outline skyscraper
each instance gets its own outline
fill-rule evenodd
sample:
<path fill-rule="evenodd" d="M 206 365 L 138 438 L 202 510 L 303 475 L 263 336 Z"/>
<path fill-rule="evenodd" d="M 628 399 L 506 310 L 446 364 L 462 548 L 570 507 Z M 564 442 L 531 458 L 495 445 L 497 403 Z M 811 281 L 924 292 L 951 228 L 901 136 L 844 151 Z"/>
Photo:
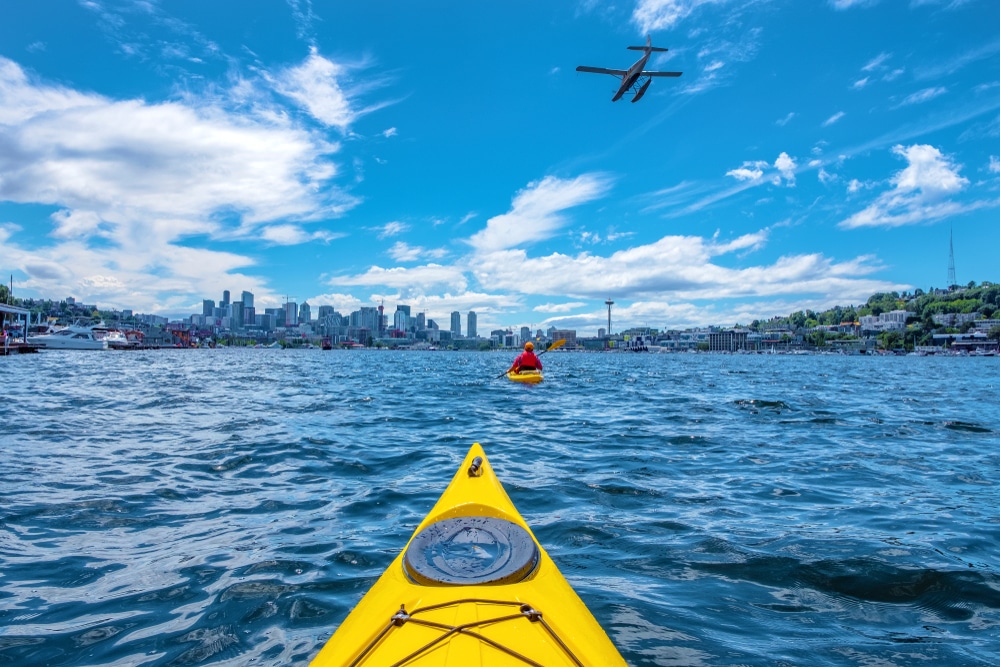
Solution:
<path fill-rule="evenodd" d="M 311 307 L 306 300 L 299 308 L 299 319 L 298 317 L 300 323 L 309 323 L 311 320 Z"/>
<path fill-rule="evenodd" d="M 298 307 L 296 303 L 290 301 L 286 303 L 284 308 L 285 312 L 285 320 L 284 325 L 287 327 L 298 326 Z"/>
<path fill-rule="evenodd" d="M 452 336 L 457 338 L 461 336 L 461 317 L 459 311 L 453 311 L 451 314 L 451 332 Z"/>
<path fill-rule="evenodd" d="M 243 291 L 241 296 L 241 300 L 245 308 L 250 308 L 254 307 L 254 294 L 248 291 Z"/>
<path fill-rule="evenodd" d="M 408 331 L 410 326 L 411 309 L 409 305 L 398 305 L 395 314 L 394 312 L 393 324 L 395 329 L 399 331 Z"/>
<path fill-rule="evenodd" d="M 220 307 L 224 308 L 230 304 L 230 290 L 224 290 L 223 294 L 223 298 L 220 303 Z"/>
<path fill-rule="evenodd" d="M 203 316 L 208 317 L 212 317 L 214 313 L 215 304 L 214 300 L 206 299 L 203 302 Z"/>
<path fill-rule="evenodd" d="M 477 314 L 473 311 L 469 311 L 467 318 L 467 338 L 477 338 Z"/>

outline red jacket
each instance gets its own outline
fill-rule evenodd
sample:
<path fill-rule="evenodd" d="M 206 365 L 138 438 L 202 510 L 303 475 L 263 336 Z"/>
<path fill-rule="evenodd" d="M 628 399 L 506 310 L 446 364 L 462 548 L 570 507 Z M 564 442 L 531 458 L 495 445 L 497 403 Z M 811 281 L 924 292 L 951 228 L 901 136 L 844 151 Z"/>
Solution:
<path fill-rule="evenodd" d="M 531 351 L 524 351 L 515 359 L 511 368 L 516 371 L 523 369 L 525 370 L 532 369 L 543 370 L 542 363 L 538 357 Z"/>

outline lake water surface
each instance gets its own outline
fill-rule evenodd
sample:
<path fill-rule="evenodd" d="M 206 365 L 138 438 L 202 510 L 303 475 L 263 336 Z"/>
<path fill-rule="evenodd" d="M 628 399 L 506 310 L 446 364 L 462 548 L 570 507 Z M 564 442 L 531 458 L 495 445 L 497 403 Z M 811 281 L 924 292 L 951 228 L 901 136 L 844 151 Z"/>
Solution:
<path fill-rule="evenodd" d="M 480 441 L 520 513 L 632 666 L 650 665 L 1000 665 L 1000 358 L 548 353 L 545 383 L 528 387 L 496 379 L 514 354 L 494 353 L 216 349 L 127 352 L 55 352 L 0 358 L 0 665 L 305 665 L 398 552 L 449 481 L 472 443 Z"/>

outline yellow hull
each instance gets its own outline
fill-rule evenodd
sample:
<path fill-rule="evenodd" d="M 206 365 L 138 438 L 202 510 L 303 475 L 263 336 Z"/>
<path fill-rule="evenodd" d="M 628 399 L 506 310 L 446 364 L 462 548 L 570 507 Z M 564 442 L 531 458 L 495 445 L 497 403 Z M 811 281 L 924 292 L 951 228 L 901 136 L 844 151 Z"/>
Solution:
<path fill-rule="evenodd" d="M 605 667 L 626 665 L 612 642 L 542 548 L 510 500 L 476 442 L 441 498 L 416 530 L 405 548 L 366 594 L 311 663 L 313 667 L 343 666 L 498 667 L 531 665 Z M 498 543 L 479 538 L 490 531 L 502 533 Z M 434 542 L 438 533 L 450 535 L 444 542 Z M 487 583 L 455 583 L 468 578 Z"/>
<path fill-rule="evenodd" d="M 515 382 L 528 383 L 534 384 L 542 382 L 544 378 L 543 374 L 539 371 L 533 370 L 531 371 L 524 371 L 517 373 L 508 372 L 507 375 L 508 379 Z"/>

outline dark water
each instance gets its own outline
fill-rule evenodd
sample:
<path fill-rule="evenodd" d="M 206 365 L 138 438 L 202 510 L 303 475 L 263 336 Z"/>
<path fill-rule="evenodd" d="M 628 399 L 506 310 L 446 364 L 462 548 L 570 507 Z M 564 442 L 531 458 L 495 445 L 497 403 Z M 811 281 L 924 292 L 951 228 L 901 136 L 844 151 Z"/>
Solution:
<path fill-rule="evenodd" d="M 54 353 L 0 359 L 0 665 L 304 665 L 407 541 L 475 440 L 482 443 L 514 502 L 631 665 L 997 665 L 1000 653 L 1000 358 L 547 354 L 546 383 L 528 387 L 494 379 L 511 360 L 507 354 L 241 350 Z"/>

